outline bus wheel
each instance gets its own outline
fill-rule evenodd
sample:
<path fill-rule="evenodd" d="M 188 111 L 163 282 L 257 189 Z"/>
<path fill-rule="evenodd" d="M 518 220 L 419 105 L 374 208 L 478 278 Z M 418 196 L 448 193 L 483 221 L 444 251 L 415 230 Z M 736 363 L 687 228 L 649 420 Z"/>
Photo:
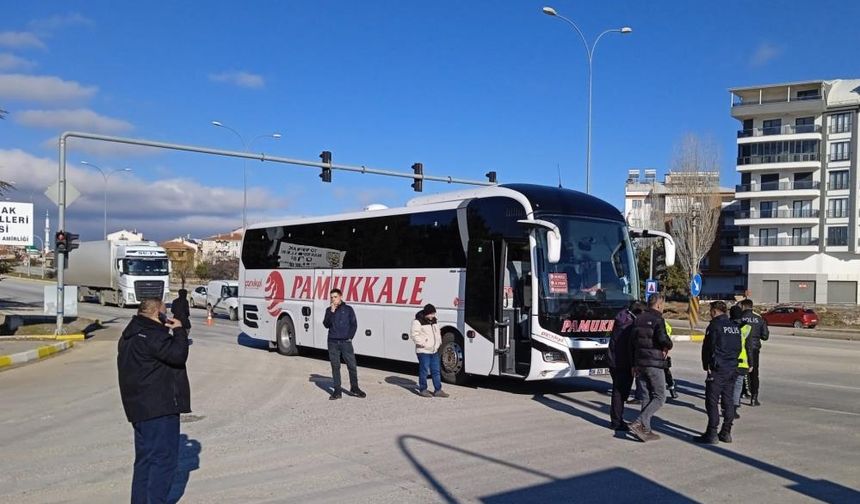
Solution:
<path fill-rule="evenodd" d="M 277 349 L 280 354 L 290 356 L 297 355 L 296 337 L 294 325 L 291 319 L 287 316 L 280 319 L 277 325 Z"/>
<path fill-rule="evenodd" d="M 441 376 L 445 382 L 455 384 L 464 384 L 467 380 L 467 376 L 465 371 L 464 354 L 462 339 L 453 332 L 447 332 L 443 334 L 442 343 L 440 348 L 441 362 Z"/>
<path fill-rule="evenodd" d="M 229 319 L 232 321 L 237 321 L 238 319 L 238 309 L 236 308 L 230 308 L 229 311 Z"/>

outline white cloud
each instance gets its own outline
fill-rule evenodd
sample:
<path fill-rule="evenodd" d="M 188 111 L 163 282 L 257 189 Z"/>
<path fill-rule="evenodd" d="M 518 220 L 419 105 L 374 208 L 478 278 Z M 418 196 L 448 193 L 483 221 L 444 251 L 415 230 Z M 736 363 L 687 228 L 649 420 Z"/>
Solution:
<path fill-rule="evenodd" d="M 72 101 L 90 98 L 97 92 L 98 88 L 94 86 L 84 86 L 75 81 L 66 81 L 54 76 L 38 76 L 18 74 L 0 74 L 0 99 L 9 100 L 36 101 L 43 102 Z"/>
<path fill-rule="evenodd" d="M 0 47 L 21 48 L 38 48 L 43 49 L 46 47 L 44 43 L 35 33 L 29 32 L 5 31 L 0 32 Z"/>
<path fill-rule="evenodd" d="M 77 130 L 98 133 L 120 133 L 129 131 L 133 129 L 133 125 L 126 121 L 101 115 L 89 109 L 80 108 L 78 109 L 39 110 L 27 110 L 14 114 L 13 117 L 16 122 L 25 126 L 43 128 L 50 128 L 68 130 Z"/>
<path fill-rule="evenodd" d="M 242 71 L 233 71 L 231 72 L 224 72 L 216 74 L 210 74 L 209 79 L 214 82 L 228 83 L 236 86 L 254 89 L 258 89 L 265 86 L 265 79 L 260 75 Z"/>
<path fill-rule="evenodd" d="M 192 179 L 176 178 L 147 181 L 136 172 L 112 175 L 108 189 L 110 229 L 137 228 L 153 239 L 162 239 L 190 233 L 194 236 L 206 236 L 236 228 L 241 225 L 243 193 L 241 189 L 204 185 Z M 81 197 L 67 208 L 67 227 L 80 233 L 84 239 L 96 239 L 101 237 L 104 187 L 104 181 L 99 171 L 68 161 L 67 166 L 68 181 L 81 193 Z M 57 181 L 57 160 L 35 156 L 19 149 L 7 150 L 0 149 L 0 166 L 5 180 L 14 181 L 22 194 L 32 193 L 39 195 Z M 262 188 L 248 188 L 248 212 L 272 213 L 285 207 L 283 199 Z M 106 171 L 124 167 L 124 165 L 103 163 L 100 167 Z"/>
<path fill-rule="evenodd" d="M 780 56 L 784 52 L 782 48 L 768 42 L 762 42 L 756 49 L 751 56 L 749 63 L 751 67 L 758 67 L 763 66 Z"/>
<path fill-rule="evenodd" d="M 39 33 L 51 32 L 69 26 L 91 26 L 95 23 L 90 19 L 78 13 L 67 13 L 69 14 L 56 15 L 46 18 L 34 20 L 28 23 L 28 27 Z"/>
<path fill-rule="evenodd" d="M 10 53 L 0 53 L 0 71 L 21 70 L 30 70 L 37 65 L 34 61 L 19 57 Z"/>

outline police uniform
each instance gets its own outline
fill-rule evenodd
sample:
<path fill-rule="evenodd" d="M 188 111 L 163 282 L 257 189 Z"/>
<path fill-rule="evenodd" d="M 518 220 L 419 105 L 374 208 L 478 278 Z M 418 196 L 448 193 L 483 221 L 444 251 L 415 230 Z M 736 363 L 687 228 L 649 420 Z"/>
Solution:
<path fill-rule="evenodd" d="M 667 392 L 668 391 L 671 398 L 675 399 L 679 398 L 675 388 L 675 384 L 671 370 L 672 363 L 670 355 L 666 359 L 667 363 L 667 367 L 664 369 Z M 671 338 L 672 334 L 672 327 L 669 322 L 664 320 L 667 335 Z"/>
<path fill-rule="evenodd" d="M 750 403 L 753 406 L 759 406 L 759 375 L 760 361 L 759 356 L 762 345 L 761 342 L 769 339 L 769 331 L 767 323 L 761 316 L 751 310 L 745 310 L 742 315 L 741 321 L 745 324 L 750 326 L 749 362 L 751 369 L 749 376 L 749 387 L 751 396 Z"/>
<path fill-rule="evenodd" d="M 702 367 L 708 373 L 705 386 L 706 404 L 708 423 L 705 433 L 695 438 L 697 442 L 713 444 L 719 439 L 725 442 L 731 442 L 731 429 L 735 414 L 733 395 L 737 375 L 738 359 L 742 348 L 740 327 L 724 313 L 711 320 L 707 328 L 702 348 Z M 720 421 L 720 405 L 722 405 L 723 419 L 722 429 L 717 433 Z"/>

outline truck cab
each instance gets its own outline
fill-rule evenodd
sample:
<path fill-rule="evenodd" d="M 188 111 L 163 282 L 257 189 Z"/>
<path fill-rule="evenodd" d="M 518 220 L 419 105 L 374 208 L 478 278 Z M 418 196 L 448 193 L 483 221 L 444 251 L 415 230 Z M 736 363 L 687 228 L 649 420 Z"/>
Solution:
<path fill-rule="evenodd" d="M 214 280 L 209 282 L 206 289 L 207 293 L 207 310 L 213 314 L 220 313 L 227 315 L 232 322 L 238 320 L 238 291 L 239 285 L 238 281 L 228 280 Z"/>

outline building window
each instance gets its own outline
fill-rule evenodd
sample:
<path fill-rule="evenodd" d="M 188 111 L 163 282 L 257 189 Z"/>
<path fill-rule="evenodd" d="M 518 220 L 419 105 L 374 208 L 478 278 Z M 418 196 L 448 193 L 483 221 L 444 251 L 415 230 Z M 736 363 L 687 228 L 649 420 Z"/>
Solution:
<path fill-rule="evenodd" d="M 815 89 L 807 90 L 798 91 L 796 96 L 798 100 L 820 99 L 821 97 L 819 90 Z"/>
<path fill-rule="evenodd" d="M 762 131 L 763 135 L 777 135 L 781 133 L 781 129 L 782 123 L 781 119 L 773 119 L 769 120 L 764 120 L 763 122 Z"/>
<path fill-rule="evenodd" d="M 802 117 L 796 119 L 795 124 L 795 133 L 811 133 L 815 132 L 814 117 Z"/>
<path fill-rule="evenodd" d="M 828 186 L 829 190 L 844 190 L 849 189 L 849 170 L 842 170 L 840 171 L 833 171 L 829 173 Z"/>
<path fill-rule="evenodd" d="M 641 209 L 642 205 L 642 200 L 633 200 L 632 203 L 632 208 L 635 209 Z"/>
<path fill-rule="evenodd" d="M 830 129 L 830 133 L 843 133 L 851 131 L 852 125 L 853 114 L 849 112 L 850 113 L 844 113 L 836 114 L 831 116 Z"/>
<path fill-rule="evenodd" d="M 843 218 L 848 217 L 848 198 L 840 198 L 838 199 L 830 199 L 828 202 L 828 209 L 827 216 L 834 218 Z"/>
<path fill-rule="evenodd" d="M 845 226 L 839 226 L 837 227 L 829 227 L 827 231 L 827 245 L 832 246 L 846 246 L 848 243 L 848 228 Z"/>
<path fill-rule="evenodd" d="M 845 161 L 850 159 L 850 142 L 838 142 L 830 144 L 830 152 L 829 161 Z"/>
<path fill-rule="evenodd" d="M 738 155 L 737 164 L 741 165 L 767 163 L 788 162 L 819 161 L 819 140 L 794 140 L 790 141 L 764 142 L 738 145 Z"/>
<path fill-rule="evenodd" d="M 798 200 L 793 202 L 792 209 L 792 218 L 808 218 L 812 217 L 812 200 Z"/>
<path fill-rule="evenodd" d="M 778 229 L 774 228 L 763 228 L 759 230 L 759 246 L 773 246 L 777 245 Z"/>
<path fill-rule="evenodd" d="M 811 228 L 805 227 L 807 228 L 792 228 L 792 245 L 796 246 L 805 245 L 809 245 L 811 242 Z"/>
<path fill-rule="evenodd" d="M 777 215 L 778 202 L 774 201 L 761 201 L 760 204 L 760 218 L 776 218 L 778 214 Z"/>

